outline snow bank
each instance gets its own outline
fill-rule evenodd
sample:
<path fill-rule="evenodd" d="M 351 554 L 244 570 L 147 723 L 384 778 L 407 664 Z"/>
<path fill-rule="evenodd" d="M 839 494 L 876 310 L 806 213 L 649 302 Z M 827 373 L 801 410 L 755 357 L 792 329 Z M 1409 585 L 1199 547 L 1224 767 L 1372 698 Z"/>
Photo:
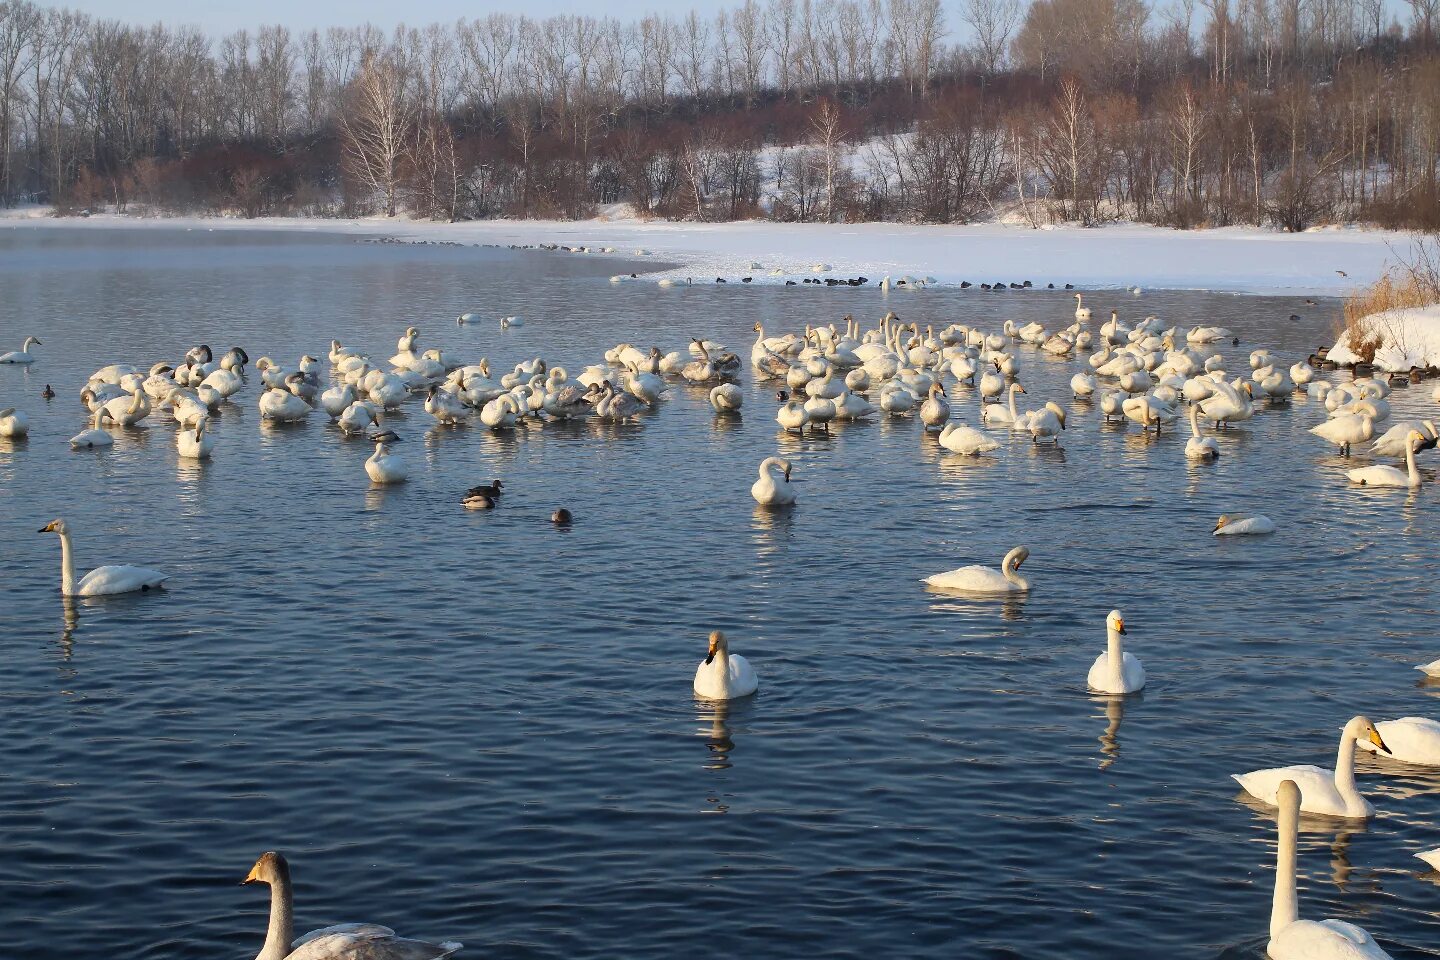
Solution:
<path fill-rule="evenodd" d="M 1440 367 L 1440 303 L 1421 308 L 1399 308 L 1370 315 L 1360 321 L 1366 328 L 1379 336 L 1382 344 L 1375 354 L 1374 362 L 1377 369 L 1387 372 L 1405 372 L 1414 367 Z M 1342 364 L 1352 364 L 1362 360 L 1348 346 L 1344 334 L 1328 354 L 1328 358 Z"/>
<path fill-rule="evenodd" d="M 256 219 L 140 218 L 102 214 L 83 219 L 0 218 L 0 230 L 57 227 L 148 227 L 218 230 L 295 230 L 475 244 L 561 244 L 595 253 L 610 247 L 623 257 L 642 247 L 664 264 L 645 279 L 755 276 L 755 283 L 778 283 L 807 276 L 816 262 L 832 264 L 835 277 L 863 275 L 877 282 L 886 275 L 933 276 L 942 284 L 1032 281 L 1036 286 L 1072 284 L 1082 288 L 1142 287 L 1264 293 L 1340 294 L 1379 278 L 1390 256 L 1390 247 L 1409 243 L 1405 234 L 1353 228 L 1286 234 L 1249 228 L 1185 231 L 1138 225 L 1116 225 L 1093 229 L 1065 225 L 1038 230 L 1016 225 L 790 224 L 755 221 L 715 224 L 622 219 L 624 208 L 613 208 L 602 221 L 481 221 L 451 224 L 377 218 L 354 220 L 283 218 Z"/>

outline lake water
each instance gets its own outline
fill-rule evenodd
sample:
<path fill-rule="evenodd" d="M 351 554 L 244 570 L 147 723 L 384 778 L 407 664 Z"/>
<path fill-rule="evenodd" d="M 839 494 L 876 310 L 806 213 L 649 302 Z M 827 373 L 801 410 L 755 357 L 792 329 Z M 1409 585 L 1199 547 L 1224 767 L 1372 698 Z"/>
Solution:
<path fill-rule="evenodd" d="M 543 958 L 1117 958 L 1259 957 L 1267 936 L 1274 854 L 1272 816 L 1238 801 L 1231 773 L 1286 763 L 1332 764 L 1340 725 L 1351 716 L 1440 715 L 1440 702 L 1411 666 L 1438 657 L 1435 494 L 1348 487 L 1344 461 L 1305 431 L 1324 411 L 1300 398 L 1227 432 L 1217 464 L 1187 464 L 1183 427 L 1153 439 L 1068 398 L 1074 366 L 1019 347 L 1029 405 L 1060 399 L 1073 415 L 1060 452 L 1010 438 L 986 461 L 949 455 L 911 417 L 835 427 L 832 437 L 783 437 L 774 420 L 773 386 L 750 381 L 742 418 L 715 418 L 702 389 L 678 385 L 641 424 L 438 429 L 415 401 L 391 419 L 414 471 L 408 485 L 372 489 L 362 468 L 371 445 L 342 438 L 321 413 L 290 429 L 259 422 L 256 378 L 217 418 L 212 462 L 180 465 L 168 415 L 122 434 L 111 451 L 71 452 L 65 440 L 88 424 L 77 391 L 104 363 L 174 361 L 200 341 L 294 364 L 302 351 L 324 357 L 331 337 L 384 359 L 407 323 L 460 360 L 489 356 L 497 374 L 537 354 L 577 372 L 620 340 L 680 350 L 691 335 L 723 340 L 746 357 L 757 318 L 775 333 L 852 314 L 871 326 L 888 307 L 921 323 L 1070 322 L 1064 291 L 879 293 L 875 288 L 609 285 L 622 263 L 560 254 L 370 243 L 318 235 L 18 227 L 0 230 L 0 350 L 41 335 L 34 368 L 0 367 L 0 404 L 29 412 L 31 439 L 0 445 L 6 588 L 0 699 L 0 918 L 13 958 L 253 958 L 264 938 L 266 893 L 236 885 L 262 850 L 286 851 L 295 876 L 297 930 L 350 919 L 383 922 L 411 936 L 465 940 L 464 957 Z M 1306 820 L 1300 855 L 1302 915 L 1359 921 L 1398 957 L 1440 956 L 1440 885 L 1411 854 L 1440 844 L 1440 772 L 1361 758 L 1361 785 L 1380 811 L 1368 825 Z M 1224 323 L 1255 346 L 1302 357 L 1327 339 L 1339 307 L 1286 297 L 1095 292 L 1094 312 Z M 60 515 L 75 529 L 78 566 L 138 562 L 174 575 L 164 593 L 66 605 L 58 595 L 59 544 L 35 530 Z M 967 563 L 994 564 L 1017 542 L 1031 547 L 1027 600 L 974 602 L 926 592 L 919 578 Z M 720 710 L 694 700 L 690 680 L 714 627 L 758 667 L 760 694 Z M 1151 680 L 1142 696 L 1087 696 L 1084 679 L 1116 606 Z M 759 460 L 780 450 L 794 462 L 801 502 L 786 514 L 757 510 L 748 493 Z M 1215 516 L 1236 509 L 1268 513 L 1281 528 L 1270 538 L 1211 538 Z M 497 511 L 463 512 L 462 490 L 500 476 L 508 491 Z M 1394 394 L 1395 418 L 1435 414 L 1428 384 Z M 977 424 L 975 392 L 958 390 L 955 418 Z M 502 333 L 492 318 L 514 312 L 530 322 Z M 568 531 L 547 522 L 559 505 L 576 515 Z M 466 309 L 488 320 L 457 328 Z"/>

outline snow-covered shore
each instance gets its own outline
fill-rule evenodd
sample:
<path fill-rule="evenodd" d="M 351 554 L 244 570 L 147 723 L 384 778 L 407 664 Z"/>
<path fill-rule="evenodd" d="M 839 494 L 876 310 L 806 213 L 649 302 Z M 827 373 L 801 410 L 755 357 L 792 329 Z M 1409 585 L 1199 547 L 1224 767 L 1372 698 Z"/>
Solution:
<path fill-rule="evenodd" d="M 1361 322 L 1371 333 L 1380 337 L 1381 345 L 1375 352 L 1374 363 L 1378 369 L 1388 372 L 1405 372 L 1414 367 L 1440 367 L 1440 303 L 1426 307 L 1398 308 L 1367 316 Z M 1329 353 L 1329 358 L 1341 364 L 1350 364 L 1362 360 L 1349 348 L 1347 337 L 1343 334 Z"/>
<path fill-rule="evenodd" d="M 830 265 L 834 276 L 864 275 L 878 282 L 885 274 L 931 276 L 943 284 L 1032 281 L 1037 285 L 1072 283 L 1081 288 L 1140 287 L 1244 292 L 1338 295 L 1379 278 L 1394 251 L 1410 247 L 1405 233 L 1339 227 L 1292 235 L 1248 228 L 1184 231 L 1137 225 L 1117 225 L 1094 229 L 1065 226 L 1039 230 L 1009 225 L 785 224 L 757 221 L 716 224 L 628 220 L 548 221 L 481 221 L 450 224 L 395 219 L 207 218 L 145 218 L 111 215 L 56 219 L 34 209 L 0 215 L 0 229 L 96 228 L 301 231 L 390 237 L 398 240 L 510 245 L 554 244 L 613 249 L 615 256 L 632 256 L 643 248 L 647 258 L 680 265 L 658 275 L 704 280 L 755 274 L 756 282 L 784 282 L 767 274 L 777 268 L 790 277 L 815 276 L 811 269 L 817 262 Z"/>

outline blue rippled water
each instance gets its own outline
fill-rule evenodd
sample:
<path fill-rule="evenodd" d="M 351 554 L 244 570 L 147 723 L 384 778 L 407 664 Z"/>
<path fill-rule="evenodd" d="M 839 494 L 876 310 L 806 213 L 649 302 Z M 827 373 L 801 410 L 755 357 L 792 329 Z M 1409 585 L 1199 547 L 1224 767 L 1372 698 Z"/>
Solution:
<path fill-rule="evenodd" d="M 923 324 L 1070 321 L 1064 292 L 881 294 L 873 288 L 609 285 L 616 263 L 559 254 L 369 243 L 317 234 L 0 229 L 0 350 L 42 336 L 34 369 L 0 368 L 0 406 L 20 405 L 34 422 L 28 442 L 0 442 L 6 616 L 0 638 L 0 922 L 12 957 L 250 958 L 260 949 L 268 904 L 262 891 L 236 886 L 261 850 L 285 850 L 295 873 L 299 929 L 346 920 L 382 921 L 414 937 L 463 939 L 467 958 L 797 957 L 1157 958 L 1259 957 L 1267 934 L 1274 847 L 1270 813 L 1237 801 L 1230 773 L 1287 762 L 1331 763 L 1346 718 L 1440 714 L 1435 692 L 1410 667 L 1438 656 L 1434 492 L 1351 490 L 1340 458 L 1304 431 L 1324 414 L 1301 398 L 1222 435 L 1218 464 L 1187 464 L 1183 429 L 1150 439 L 1068 398 L 1072 365 L 1020 349 L 1031 404 L 1057 398 L 1072 412 L 1061 452 L 1011 438 L 986 462 L 948 455 L 910 418 L 837 426 L 831 438 L 780 435 L 770 386 L 749 381 L 741 419 L 714 418 L 701 389 L 675 385 L 659 411 L 633 426 L 545 425 L 498 437 L 478 426 L 439 430 L 415 403 L 388 422 L 408 439 L 411 483 L 372 490 L 362 467 L 371 450 L 315 417 L 295 428 L 260 423 L 254 383 L 219 415 L 212 462 L 177 464 L 172 424 L 156 417 L 103 452 L 71 452 L 64 441 L 87 424 L 76 393 L 101 364 L 174 359 L 199 341 L 293 364 L 302 351 L 323 356 L 331 337 L 384 358 L 407 323 L 460 359 L 488 356 L 498 372 L 537 354 L 577 371 L 620 340 L 679 350 L 691 335 L 723 340 L 746 356 L 757 318 L 776 330 L 893 310 Z M 1380 811 L 1368 825 L 1306 820 L 1300 851 L 1302 911 L 1362 922 L 1397 957 L 1436 956 L 1440 885 L 1411 854 L 1440 844 L 1440 773 L 1363 757 L 1360 782 Z M 1300 357 L 1328 338 L 1338 305 L 1200 293 L 1095 293 L 1095 310 L 1230 325 L 1245 343 Z M 36 529 L 63 514 L 75 529 L 79 563 L 142 562 L 174 575 L 163 594 L 66 604 L 58 596 L 59 545 Z M 992 563 L 1023 541 L 1034 592 L 1022 601 L 970 601 L 926 592 L 920 577 L 967 563 Z M 717 710 L 689 692 L 708 629 L 720 627 L 759 670 L 759 696 Z M 1111 607 L 1121 608 L 1151 685 L 1123 701 L 1087 696 L 1084 680 Z M 747 492 L 757 463 L 778 450 L 794 461 L 801 503 L 787 514 L 757 510 Z M 1214 517 L 1234 509 L 1268 513 L 1281 527 L 1271 538 L 1211 538 Z M 496 476 L 508 487 L 499 510 L 466 514 L 459 493 Z M 1395 417 L 1435 414 L 1428 384 L 1394 394 Z M 529 317 L 524 328 L 453 324 L 464 310 Z M 977 423 L 974 392 L 958 390 L 956 418 Z M 569 530 L 547 522 L 558 505 L 576 514 Z"/>

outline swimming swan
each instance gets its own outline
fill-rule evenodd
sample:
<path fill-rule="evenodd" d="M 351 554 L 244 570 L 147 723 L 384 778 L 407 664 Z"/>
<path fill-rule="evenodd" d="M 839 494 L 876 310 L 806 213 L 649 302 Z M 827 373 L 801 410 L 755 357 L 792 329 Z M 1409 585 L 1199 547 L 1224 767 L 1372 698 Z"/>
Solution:
<path fill-rule="evenodd" d="M 29 364 L 34 362 L 37 358 L 28 351 L 32 345 L 43 345 L 38 338 L 32 336 L 26 338 L 20 350 L 7 352 L 0 356 L 0 364 Z"/>
<path fill-rule="evenodd" d="M 0 437 L 18 439 L 27 437 L 29 429 L 29 421 L 25 414 L 12 407 L 0 410 Z"/>
<path fill-rule="evenodd" d="M 1417 489 L 1423 484 L 1415 462 L 1415 452 L 1426 439 L 1420 432 L 1412 430 L 1409 435 L 1405 454 L 1407 470 L 1403 471 L 1388 465 L 1378 465 L 1348 470 L 1346 474 L 1351 482 L 1366 486 Z"/>
<path fill-rule="evenodd" d="M 1301 809 L 1305 812 L 1349 818 L 1368 818 L 1374 814 L 1374 808 L 1357 789 L 1354 774 L 1354 757 L 1357 741 L 1363 737 L 1388 754 L 1388 747 L 1375 726 L 1364 716 L 1356 716 L 1347 723 L 1341 735 L 1335 770 L 1309 765 L 1297 765 L 1259 770 L 1232 776 L 1245 791 L 1262 802 L 1275 806 L 1280 783 L 1293 780 L 1301 791 Z"/>
<path fill-rule="evenodd" d="M 727 700 L 746 696 L 755 692 L 758 687 L 758 679 L 753 669 L 743 656 L 729 653 L 727 640 L 722 632 L 715 631 L 710 634 L 707 656 L 697 669 L 693 685 L 694 693 L 700 697 L 713 700 Z"/>
<path fill-rule="evenodd" d="M 1189 410 L 1189 417 L 1192 435 L 1187 442 L 1185 450 L 1186 458 L 1196 460 L 1218 458 L 1220 454 L 1218 443 L 1214 438 L 1203 436 L 1198 421 L 1198 405 L 1191 403 Z"/>
<path fill-rule="evenodd" d="M 375 451 L 365 463 L 366 473 L 375 484 L 387 484 L 403 482 L 408 478 L 409 471 L 407 463 L 400 455 L 390 453 L 390 444 L 402 439 L 392 431 L 388 430 L 371 438 L 375 445 Z"/>
<path fill-rule="evenodd" d="M 114 445 L 114 437 L 101 427 L 105 419 L 113 419 L 107 409 L 102 406 L 95 411 L 91 427 L 73 437 L 69 440 L 72 449 L 107 447 Z"/>
<path fill-rule="evenodd" d="M 790 482 L 792 466 L 789 462 L 777 457 L 769 457 L 760 464 L 758 470 L 759 478 L 751 487 L 752 497 L 760 504 L 766 506 L 790 505 L 795 502 L 796 494 Z"/>
<path fill-rule="evenodd" d="M 251 869 L 243 883 L 261 882 L 271 886 L 271 910 L 265 942 L 255 960 L 443 960 L 454 955 L 463 945 L 453 941 L 436 944 L 398 937 L 392 929 L 377 924 L 359 923 L 340 924 L 315 930 L 298 939 L 293 938 L 293 899 L 288 863 L 282 855 L 274 851 L 263 854 Z"/>
<path fill-rule="evenodd" d="M 1405 717 L 1396 720 L 1379 722 L 1374 725 L 1388 748 L 1389 755 L 1399 761 L 1415 765 L 1440 766 L 1440 723 L 1433 719 L 1417 717 Z M 1372 753 L 1379 753 L 1378 749 L 1369 740 L 1359 740 L 1356 745 Z"/>
<path fill-rule="evenodd" d="M 1300 919 L 1296 889 L 1298 820 L 1301 807 L 1302 790 L 1294 780 L 1288 778 L 1278 785 L 1277 798 L 1279 808 L 1277 865 L 1267 953 L 1270 960 L 1391 960 L 1389 956 L 1364 929 L 1346 922 L 1331 919 L 1312 921 Z"/>
<path fill-rule="evenodd" d="M 1027 592 L 1030 588 L 1029 581 L 1019 575 L 1018 570 L 1029 555 L 1028 547 L 1016 546 L 1005 555 L 1000 570 L 979 565 L 970 565 L 924 578 L 923 582 L 933 587 L 951 590 L 978 593 L 1000 593 Z"/>
<path fill-rule="evenodd" d="M 86 597 L 111 595 L 159 588 L 170 576 L 153 569 L 129 565 L 106 565 L 91 570 L 77 583 L 75 577 L 71 538 L 67 523 L 62 519 L 55 519 L 37 532 L 44 533 L 57 533 L 60 539 L 62 556 L 62 595 L 69 597 L 79 596 Z"/>
<path fill-rule="evenodd" d="M 1216 536 L 1235 535 L 1257 535 L 1274 533 L 1276 529 L 1275 523 L 1265 515 L 1225 514 L 1219 517 L 1212 535 Z"/>
<path fill-rule="evenodd" d="M 1125 694 L 1141 690 L 1146 682 L 1146 675 L 1142 663 L 1132 654 L 1124 651 L 1122 637 L 1126 632 L 1122 615 L 1119 610 L 1112 610 L 1107 617 L 1107 650 L 1098 656 L 1088 673 L 1087 682 L 1090 689 L 1109 694 Z"/>
<path fill-rule="evenodd" d="M 181 430 L 177 435 L 177 448 L 179 457 L 190 459 L 204 459 L 209 457 L 215 445 L 215 438 L 209 431 L 209 416 L 201 416 L 195 420 L 193 428 Z"/>

